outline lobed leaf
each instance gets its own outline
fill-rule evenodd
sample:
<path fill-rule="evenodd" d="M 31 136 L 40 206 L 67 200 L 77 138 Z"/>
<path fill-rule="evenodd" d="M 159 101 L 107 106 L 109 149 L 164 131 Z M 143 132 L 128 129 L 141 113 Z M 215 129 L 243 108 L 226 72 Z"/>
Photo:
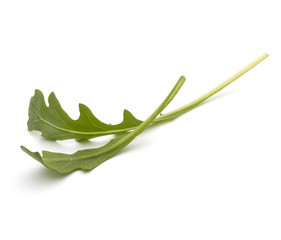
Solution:
<path fill-rule="evenodd" d="M 100 136 L 112 134 L 120 134 L 128 131 L 143 123 L 134 117 L 128 110 L 124 110 L 123 115 L 123 121 L 119 124 L 113 125 L 104 123 L 95 117 L 89 108 L 83 104 L 79 104 L 80 117 L 76 120 L 71 119 L 68 114 L 64 111 L 54 93 L 50 94 L 48 99 L 49 107 L 46 105 L 43 94 L 40 90 L 35 90 L 35 94 L 30 101 L 29 109 L 28 131 L 37 130 L 41 132 L 43 137 L 53 140 L 63 140 L 68 139 L 85 140 Z"/>
<path fill-rule="evenodd" d="M 104 135 L 125 133 L 133 129 L 143 122 L 137 119 L 128 111 L 124 109 L 124 119 L 122 123 L 115 125 L 106 124 L 97 119 L 92 113 L 89 108 L 82 104 L 79 105 L 80 115 L 79 120 L 72 120 L 62 108 L 54 93 L 51 93 L 49 97 L 49 107 L 46 106 L 42 92 L 36 89 L 34 97 L 31 98 L 29 109 L 28 129 L 41 131 L 43 137 L 53 140 L 75 139 L 80 140 L 84 140 Z M 208 92 L 191 102 L 171 112 L 162 115 L 156 118 L 152 123 L 153 124 L 161 123 L 172 120 L 187 112 L 200 104 L 227 86 L 254 67 L 269 56 L 265 53 L 232 76 Z"/>
<path fill-rule="evenodd" d="M 80 116 L 78 120 L 71 119 L 64 111 L 53 93 L 49 95 L 49 107 L 46 106 L 43 95 L 39 90 L 35 90 L 35 95 L 31 100 L 29 110 L 28 130 L 40 130 L 44 137 L 55 140 L 60 140 L 72 138 L 79 140 L 87 139 L 99 136 L 111 134 L 119 134 L 123 133 L 123 135 L 117 137 L 101 148 L 84 150 L 71 154 L 56 153 L 43 151 L 42 157 L 38 152 L 32 152 L 21 145 L 22 150 L 40 162 L 47 167 L 61 173 L 68 173 L 78 169 L 87 170 L 91 170 L 117 153 L 128 144 L 147 127 L 152 124 L 156 124 L 172 120 L 178 117 L 197 106 L 227 86 L 268 57 L 268 54 L 265 53 L 232 76 L 208 92 L 189 103 L 175 110 L 157 117 L 173 98 L 182 85 L 185 79 L 182 75 L 175 87 L 163 102 L 147 120 L 143 122 L 137 119 L 127 110 L 124 111 L 124 119 L 122 123 L 115 125 L 106 124 L 97 119 L 85 105 L 79 104 Z"/>
<path fill-rule="evenodd" d="M 137 136 L 147 128 L 152 122 L 163 110 L 167 106 L 177 93 L 183 84 L 186 78 L 181 77 L 175 86 L 169 94 L 156 110 L 143 122 L 132 131 L 125 134 L 117 137 L 104 146 L 99 148 L 83 150 L 78 151 L 72 154 L 55 153 L 53 152 L 43 151 L 42 156 L 37 152 L 32 152 L 25 147 L 21 146 L 22 150 L 40 162 L 47 167 L 55 171 L 62 173 L 69 173 L 79 169 L 88 171 L 96 167 L 108 159 L 116 154 L 122 149 L 130 143 Z"/>

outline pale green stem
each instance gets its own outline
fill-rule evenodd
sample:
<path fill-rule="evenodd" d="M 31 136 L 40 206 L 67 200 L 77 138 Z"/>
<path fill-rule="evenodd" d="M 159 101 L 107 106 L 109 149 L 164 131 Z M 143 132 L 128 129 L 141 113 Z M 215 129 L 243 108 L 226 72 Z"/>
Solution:
<path fill-rule="evenodd" d="M 171 120 L 178 117 L 183 114 L 192 109 L 212 96 L 224 88 L 244 74 L 246 73 L 257 65 L 269 56 L 267 53 L 265 53 L 259 57 L 255 60 L 239 71 L 231 77 L 226 80 L 211 90 L 198 98 L 187 104 L 177 109 L 165 114 L 161 115 L 154 120 L 153 123 L 159 123 L 165 121 Z"/>

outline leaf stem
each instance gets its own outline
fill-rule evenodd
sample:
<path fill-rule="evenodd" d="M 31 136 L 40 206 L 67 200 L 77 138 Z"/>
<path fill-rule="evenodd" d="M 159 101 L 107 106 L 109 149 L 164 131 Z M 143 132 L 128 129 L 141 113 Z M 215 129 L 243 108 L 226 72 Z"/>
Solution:
<path fill-rule="evenodd" d="M 144 121 L 139 125 L 132 131 L 123 135 L 112 140 L 107 144 L 99 148 L 90 149 L 82 150 L 76 152 L 72 154 L 66 154 L 53 152 L 43 151 L 42 156 L 37 152 L 32 152 L 26 148 L 22 146 L 21 147 L 23 151 L 40 162 L 47 167 L 51 169 L 60 173 L 69 173 L 75 170 L 81 169 L 82 170 L 90 170 L 96 167 L 111 157 L 115 155 L 132 141 L 149 126 L 154 119 L 160 114 L 171 101 L 175 96 L 182 86 L 185 81 L 185 77 L 181 77 L 165 99 L 153 113 Z"/>
<path fill-rule="evenodd" d="M 153 120 L 154 119 L 158 116 L 161 111 L 167 107 L 167 105 L 171 102 L 178 92 L 184 83 L 185 81 L 185 77 L 183 76 L 181 76 L 176 84 L 169 94 L 158 108 L 144 121 L 131 132 L 122 139 L 115 145 L 120 145 L 120 144 L 128 142 L 128 144 L 138 135 L 146 129 Z M 112 144 L 112 148 L 114 148 L 117 146 L 113 145 Z"/>
<path fill-rule="evenodd" d="M 230 84 L 253 68 L 269 56 L 266 52 L 259 57 L 255 60 L 246 66 L 229 78 L 208 92 L 204 94 L 198 98 L 183 106 L 177 109 L 165 114 L 163 114 L 156 118 L 153 122 L 153 124 L 171 120 L 176 118 L 192 109 L 211 97 L 212 96 Z"/>

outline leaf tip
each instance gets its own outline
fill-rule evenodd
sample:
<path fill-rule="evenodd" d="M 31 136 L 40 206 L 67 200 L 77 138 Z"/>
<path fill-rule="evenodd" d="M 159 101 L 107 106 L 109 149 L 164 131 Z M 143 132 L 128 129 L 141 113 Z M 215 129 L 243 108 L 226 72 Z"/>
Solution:
<path fill-rule="evenodd" d="M 123 115 L 130 114 L 131 114 L 129 110 L 125 109 L 124 108 Z"/>
<path fill-rule="evenodd" d="M 85 113 L 87 115 L 88 112 L 90 115 L 93 115 L 91 111 L 85 104 L 79 103 L 78 107 L 79 106 L 80 117 L 78 118 L 81 118 Z"/>
<path fill-rule="evenodd" d="M 31 98 L 31 102 L 33 99 L 43 99 L 44 101 L 44 96 L 41 90 L 37 89 L 35 89 L 34 94 L 35 95 Z"/>
<path fill-rule="evenodd" d="M 52 91 L 49 95 L 48 100 L 50 104 L 50 101 L 54 100 L 52 99 L 57 100 L 55 93 Z"/>
<path fill-rule="evenodd" d="M 21 145 L 20 147 L 24 152 L 28 149 L 26 148 L 25 147 Z"/>
<path fill-rule="evenodd" d="M 124 120 L 125 119 L 130 118 L 134 118 L 135 120 L 135 118 L 131 112 L 129 110 L 125 109 L 124 108 L 123 115 Z"/>
<path fill-rule="evenodd" d="M 79 105 L 79 110 L 84 108 L 88 108 L 85 104 L 79 103 L 78 107 Z"/>
<path fill-rule="evenodd" d="M 38 89 L 35 89 L 35 95 L 39 95 L 37 94 L 43 95 L 42 91 Z"/>
<path fill-rule="evenodd" d="M 41 156 L 39 153 L 40 152 L 33 152 L 28 149 L 25 147 L 21 145 L 20 147 L 22 150 L 23 151 L 30 156 L 38 161 L 43 164 Z"/>

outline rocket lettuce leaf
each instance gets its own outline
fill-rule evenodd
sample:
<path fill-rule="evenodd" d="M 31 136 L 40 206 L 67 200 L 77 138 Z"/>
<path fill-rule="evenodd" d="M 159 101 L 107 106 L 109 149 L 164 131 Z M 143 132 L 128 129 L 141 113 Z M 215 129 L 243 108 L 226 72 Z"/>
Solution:
<path fill-rule="evenodd" d="M 42 157 L 38 152 L 32 152 L 25 147 L 21 146 L 22 150 L 40 162 L 47 167 L 51 169 L 60 173 L 69 173 L 79 169 L 88 171 L 96 167 L 108 159 L 116 154 L 130 143 L 136 137 L 146 129 L 151 123 L 163 110 L 167 106 L 177 93 L 183 84 L 186 79 L 182 76 L 169 94 L 156 110 L 143 122 L 132 131 L 119 136 L 112 140 L 107 144 L 99 148 L 83 150 L 78 151 L 72 154 L 55 153 L 53 152 L 43 151 Z"/>

